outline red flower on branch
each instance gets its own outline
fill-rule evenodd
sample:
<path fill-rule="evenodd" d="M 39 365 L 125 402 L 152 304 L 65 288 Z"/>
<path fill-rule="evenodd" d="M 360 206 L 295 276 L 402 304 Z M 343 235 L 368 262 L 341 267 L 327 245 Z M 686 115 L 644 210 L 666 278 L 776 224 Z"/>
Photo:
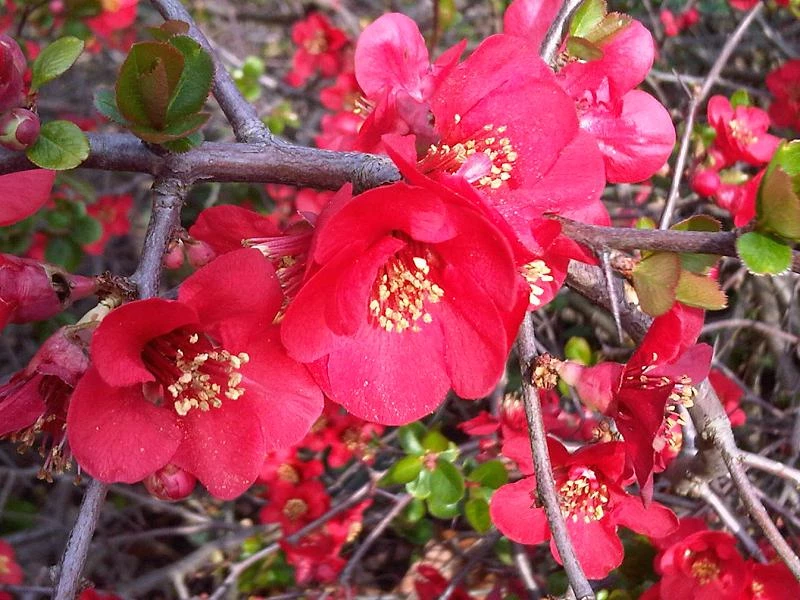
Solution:
<path fill-rule="evenodd" d="M 93 255 L 101 255 L 111 237 L 126 235 L 130 230 L 130 221 L 128 216 L 133 204 L 133 199 L 131 195 L 121 195 L 117 196 L 102 196 L 94 203 L 87 207 L 87 214 L 99 221 L 102 227 L 102 236 L 94 242 L 83 247 L 86 252 Z"/>
<path fill-rule="evenodd" d="M 55 171 L 38 169 L 0 175 L 0 227 L 7 226 L 22 220 L 30 216 L 40 209 L 50 198 L 50 193 L 55 177 Z"/>
<path fill-rule="evenodd" d="M 16 561 L 15 553 L 12 547 L 4 541 L 0 540 L 0 584 L 7 584 L 18 585 L 23 582 L 24 575 L 20 566 Z M 0 591 L 0 600 L 13 600 L 12 594 Z"/>
<path fill-rule="evenodd" d="M 696 392 L 693 386 L 699 384 L 708 374 L 712 351 L 708 345 L 694 343 L 699 335 L 703 320 L 703 311 L 676 304 L 669 312 L 657 318 L 627 364 L 605 362 L 591 367 L 567 361 L 557 367 L 560 376 L 569 384 L 575 387 L 580 398 L 592 407 L 614 418 L 617 428 L 625 440 L 625 447 L 644 497 L 650 497 L 654 464 L 654 451 L 661 453 L 671 441 L 677 416 L 673 416 L 679 404 L 689 405 Z M 659 432 L 670 435 L 670 439 L 659 439 Z"/>
<path fill-rule="evenodd" d="M 292 69 L 287 75 L 287 82 L 291 85 L 297 87 L 302 86 L 318 69 L 323 77 L 333 77 L 341 70 L 343 59 L 343 51 L 348 41 L 347 37 L 344 32 L 333 26 L 325 16 L 318 12 L 313 12 L 305 19 L 296 23 L 292 29 L 292 40 L 297 46 L 293 59 Z"/>
<path fill-rule="evenodd" d="M 442 187 L 436 190 L 395 183 L 349 198 L 343 193 L 330 202 L 319 218 L 312 246 L 309 277 L 289 306 L 282 324 L 282 338 L 291 356 L 307 364 L 327 395 L 358 417 L 383 424 L 408 423 L 434 410 L 451 387 L 463 398 L 477 398 L 490 392 L 504 369 L 505 359 L 528 299 L 515 270 L 511 249 L 503 233 L 465 200 Z"/>
<path fill-rule="evenodd" d="M 734 108 L 726 97 L 717 95 L 708 100 L 707 115 L 709 123 L 716 131 L 715 145 L 721 152 L 727 164 L 743 161 L 755 166 L 761 166 L 770 160 L 781 139 L 766 132 L 770 124 L 768 113 L 756 107 L 738 106 Z"/>
<path fill-rule="evenodd" d="M 242 249 L 222 256 L 188 278 L 180 288 L 177 302 L 156 298 L 133 302 L 116 309 L 100 323 L 91 345 L 92 366 L 76 388 L 68 411 L 68 436 L 77 462 L 94 477 L 107 482 L 136 482 L 170 463 L 196 476 L 213 495 L 227 500 L 241 494 L 256 478 L 268 450 L 287 446 L 299 441 L 322 410 L 322 396 L 303 367 L 287 357 L 279 341 L 277 327 L 271 324 L 284 299 L 276 277 L 265 258 L 253 250 Z M 247 283 L 247 294 L 241 293 L 243 281 Z"/>
<path fill-rule="evenodd" d="M 571 454 L 558 442 L 550 438 L 548 444 L 560 509 L 578 558 L 588 579 L 601 579 L 622 563 L 624 550 L 617 534 L 618 527 L 623 526 L 649 536 L 664 536 L 677 527 L 679 521 L 670 510 L 656 502 L 645 507 L 639 498 L 630 495 L 623 489 L 627 482 L 624 444 L 617 442 L 602 443 L 586 446 Z M 538 544 L 550 539 L 550 549 L 557 561 L 561 562 L 546 519 L 544 508 L 538 504 L 535 477 L 529 476 L 514 483 L 504 485 L 496 491 L 491 500 L 490 511 L 492 521 L 504 535 L 522 544 Z M 518 464 L 523 473 L 532 475 L 533 469 L 529 440 L 518 436 L 506 443 L 502 451 Z"/>
<path fill-rule="evenodd" d="M 316 480 L 306 480 L 296 483 L 291 483 L 279 481 L 270 487 L 267 495 L 268 504 L 263 507 L 259 513 L 259 518 L 262 523 L 280 523 L 284 536 L 295 532 L 324 514 L 330 508 L 330 498 L 324 485 Z"/>

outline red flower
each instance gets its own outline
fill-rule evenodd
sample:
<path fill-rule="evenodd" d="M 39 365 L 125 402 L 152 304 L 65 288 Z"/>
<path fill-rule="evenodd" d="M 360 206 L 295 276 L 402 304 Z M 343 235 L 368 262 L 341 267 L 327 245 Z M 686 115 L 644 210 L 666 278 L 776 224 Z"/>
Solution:
<path fill-rule="evenodd" d="M 414 582 L 414 588 L 419 600 L 434 600 L 441 597 L 447 588 L 450 582 L 433 566 L 425 564 L 417 564 Z M 456 600 L 471 600 L 472 596 L 461 586 L 457 586 L 448 597 Z"/>
<path fill-rule="evenodd" d="M 283 300 L 275 274 L 260 254 L 246 248 L 222 256 L 188 278 L 180 288 L 177 302 L 155 298 L 126 304 L 109 314 L 99 326 L 91 345 L 92 366 L 76 388 L 68 411 L 68 434 L 73 453 L 80 465 L 93 476 L 105 482 L 137 482 L 170 462 L 195 476 L 216 496 L 227 500 L 240 494 L 256 479 L 267 450 L 288 446 L 302 438 L 322 408 L 322 397 L 303 367 L 288 359 L 278 340 L 277 327 L 271 324 Z M 242 285 L 247 285 L 247 294 L 241 294 Z"/>
<path fill-rule="evenodd" d="M 662 574 L 662 579 L 659 585 L 660 597 L 667 599 L 677 598 L 689 600 L 742 600 L 748 583 L 748 573 L 743 559 L 736 548 L 736 539 L 726 532 L 705 530 L 695 533 L 676 543 L 662 553 L 656 560 L 656 570 Z"/>
<path fill-rule="evenodd" d="M 600 59 L 587 62 L 580 61 L 570 62 L 558 73 L 558 79 L 575 102 L 582 129 L 595 137 L 604 156 L 606 177 L 609 182 L 637 182 L 647 179 L 662 167 L 668 158 L 675 143 L 675 130 L 668 112 L 660 102 L 648 94 L 633 88 L 642 82 L 652 66 L 655 54 L 654 42 L 648 30 L 636 20 L 631 20 L 629 24 L 599 44 L 603 54 Z"/>
<path fill-rule="evenodd" d="M 26 92 L 24 78 L 27 67 L 27 62 L 21 49 L 14 39 L 4 34 L 0 34 L 0 112 L 17 107 L 22 107 L 25 103 Z"/>
<path fill-rule="evenodd" d="M 14 550 L 8 543 L 0 540 L 0 584 L 7 584 L 18 585 L 22 583 L 24 575 L 20 566 L 16 561 Z M 0 591 L 0 600 L 13 600 L 12 594 Z"/>
<path fill-rule="evenodd" d="M 87 26 L 91 29 L 94 34 L 108 39 L 114 32 L 130 27 L 135 21 L 138 3 L 138 0 L 101 0 L 101 13 L 97 16 L 86 20 Z"/>
<path fill-rule="evenodd" d="M 377 151 L 382 149 L 380 137 L 385 134 L 416 135 L 424 146 L 435 140 L 429 117 L 431 97 L 449 71 L 453 68 L 464 48 L 465 43 L 458 44 L 441 55 L 435 63 L 431 64 L 425 41 L 416 23 L 407 16 L 397 13 L 390 13 L 380 17 L 366 28 L 359 37 L 354 58 L 357 81 L 372 107 L 369 115 L 361 128 L 357 148 L 363 151 Z"/>
<path fill-rule="evenodd" d="M 514 0 L 504 14 L 504 32 L 507 34 L 526 38 L 531 45 L 538 47 L 542 42 L 547 31 L 562 3 L 558 0 Z"/>
<path fill-rule="evenodd" d="M 42 473 L 45 478 L 52 472 L 62 472 L 69 466 L 70 456 L 65 436 L 67 408 L 72 391 L 88 367 L 89 362 L 85 352 L 94 326 L 77 325 L 60 329 L 44 342 L 25 369 L 14 374 L 6 384 L 0 386 L 0 437 L 9 435 L 22 443 L 23 447 L 32 447 L 38 437 L 42 437 L 41 450 L 45 460 Z"/>
<path fill-rule="evenodd" d="M 280 523 L 284 536 L 295 532 L 324 514 L 330 506 L 330 498 L 323 483 L 316 480 L 307 480 L 295 484 L 278 481 L 275 485 L 271 486 L 267 495 L 269 503 L 262 508 L 259 514 L 260 522 L 265 523 Z"/>
<path fill-rule="evenodd" d="M 73 275 L 64 271 L 59 267 L 7 254 L 0 254 L 0 330 L 8 323 L 22 323 L 50 318 L 64 310 L 73 302 L 94 294 L 97 284 L 95 278 Z"/>
<path fill-rule="evenodd" d="M 526 301 L 514 268 L 512 252 L 503 234 L 466 201 L 445 189 L 431 190 L 396 182 L 348 199 L 343 191 L 320 216 L 310 254 L 311 274 L 287 310 L 282 326 L 282 337 L 291 356 L 307 364 L 327 395 L 358 417 L 383 424 L 408 423 L 434 410 L 451 387 L 464 398 L 480 397 L 491 391 L 501 374 Z"/>
<path fill-rule="evenodd" d="M 0 223 L 0 227 L 7 226 L 22 220 L 37 212 L 48 200 L 55 177 L 55 171 L 38 169 L 0 175 Z"/>
<path fill-rule="evenodd" d="M 320 476 L 324 471 L 324 466 L 319 459 L 301 460 L 298 455 L 298 450 L 296 446 L 291 448 L 272 451 L 268 453 L 258 477 L 259 481 L 268 485 L 282 484 L 294 484 Z M 309 435 L 312 435 L 317 423 L 314 424 Z"/>
<path fill-rule="evenodd" d="M 756 166 L 761 166 L 770 160 L 781 139 L 766 132 L 770 124 L 768 113 L 756 107 L 740 106 L 733 108 L 729 100 L 724 96 L 716 95 L 709 100 L 707 110 L 708 122 L 716 131 L 715 145 L 722 153 L 727 164 L 743 161 Z"/>
<path fill-rule="evenodd" d="M 331 150 L 338 150 L 345 151 L 354 149 L 356 146 L 359 132 L 364 122 L 362 117 L 349 111 L 343 111 L 332 114 L 324 114 L 321 120 L 321 133 L 314 138 L 315 143 L 319 148 Z"/>
<path fill-rule="evenodd" d="M 758 190 L 766 169 L 762 169 L 759 173 L 749 179 L 745 183 L 737 184 L 722 183 L 714 194 L 714 199 L 719 206 L 727 210 L 733 215 L 734 223 L 737 227 L 743 227 L 755 217 L 756 211 L 756 201 Z"/>
<path fill-rule="evenodd" d="M 134 198 L 130 195 L 120 195 L 118 196 L 102 196 L 94 203 L 87 207 L 87 214 L 99 221 L 102 227 L 102 236 L 94 242 L 83 247 L 87 253 L 94 255 L 102 254 L 109 239 L 113 236 L 121 236 L 127 234 L 130 230 L 130 221 L 128 217 Z"/>
<path fill-rule="evenodd" d="M 678 403 L 689 404 L 695 393 L 693 386 L 700 383 L 708 375 L 712 349 L 707 344 L 694 344 L 702 328 L 703 311 L 685 307 L 677 302 L 670 311 L 655 319 L 649 331 L 626 365 L 609 362 L 589 367 L 567 361 L 558 366 L 559 375 L 569 384 L 575 386 L 579 397 L 591 406 L 614 418 L 618 429 L 625 439 L 625 446 L 644 497 L 649 497 L 652 484 L 652 474 L 654 466 L 654 450 L 661 452 L 666 440 L 657 441 L 659 432 L 669 433 L 675 423 L 669 423 L 663 430 L 665 415 L 673 411 Z"/>
<path fill-rule="evenodd" d="M 385 430 L 383 426 L 365 421 L 345 412 L 338 404 L 327 402 L 323 414 L 313 426 L 311 432 L 303 442 L 304 447 L 319 452 L 328 451 L 326 459 L 328 465 L 332 468 L 336 469 L 344 466 L 353 458 L 369 463 L 375 459 L 375 440 Z"/>
<path fill-rule="evenodd" d="M 348 40 L 344 32 L 333 26 L 324 15 L 318 12 L 312 12 L 305 20 L 297 22 L 292 28 L 292 40 L 298 46 L 294 55 L 292 69 L 287 75 L 287 82 L 291 85 L 297 87 L 303 85 L 318 69 L 324 77 L 331 77 L 335 75 L 341 70 L 342 62 L 342 52 Z"/>
<path fill-rule="evenodd" d="M 800 598 L 800 584 L 788 568 L 783 562 L 775 562 L 768 564 L 762 564 L 750 561 L 751 581 L 741 600 L 782 600 L 788 598 Z"/>
<path fill-rule="evenodd" d="M 766 86 L 775 98 L 769 109 L 769 114 L 774 124 L 780 127 L 790 127 L 800 131 L 800 58 L 786 62 L 778 68 L 768 74 L 766 78 Z"/>
<path fill-rule="evenodd" d="M 678 526 L 678 520 L 670 510 L 654 502 L 645 508 L 640 499 L 625 493 L 625 451 L 623 443 L 611 442 L 587 446 L 570 455 L 560 443 L 551 438 L 548 442 L 560 507 L 578 558 L 588 578 L 601 579 L 622 563 L 623 549 L 616 528 L 623 526 L 646 535 L 657 536 L 665 535 Z M 491 498 L 490 511 L 492 520 L 501 532 L 513 540 L 525 544 L 538 544 L 550 539 L 551 552 L 557 561 L 561 561 L 547 523 L 544 509 L 536 504 L 536 480 L 531 476 L 499 488 Z M 504 453 L 517 462 L 523 472 L 532 473 L 533 468 L 528 439 L 515 438 L 504 444 Z"/>

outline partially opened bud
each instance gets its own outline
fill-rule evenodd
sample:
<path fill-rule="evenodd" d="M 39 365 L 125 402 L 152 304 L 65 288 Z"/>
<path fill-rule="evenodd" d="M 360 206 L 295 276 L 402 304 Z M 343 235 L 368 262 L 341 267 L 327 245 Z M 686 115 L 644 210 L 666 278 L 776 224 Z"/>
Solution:
<path fill-rule="evenodd" d="M 8 323 L 22 323 L 46 319 L 59 313 L 75 301 L 92 295 L 97 290 L 97 280 L 92 277 L 73 275 L 56 266 L 5 254 L 0 254 L 0 329 Z"/>
<path fill-rule="evenodd" d="M 562 361 L 558 367 L 558 374 L 566 383 L 574 388 L 582 402 L 590 408 L 606 413 L 614 409 L 615 395 L 620 386 L 624 365 L 616 363 L 606 362 L 590 367 L 585 366 L 571 361 Z"/>
<path fill-rule="evenodd" d="M 178 269 L 183 265 L 184 261 L 183 243 L 179 241 L 178 242 L 170 244 L 162 259 L 163 265 L 166 269 Z"/>
<path fill-rule="evenodd" d="M 187 497 L 192 493 L 197 481 L 196 477 L 188 472 L 173 464 L 168 464 L 143 480 L 145 487 L 151 495 L 158 499 L 170 502 L 178 501 Z"/>
<path fill-rule="evenodd" d="M 206 243 L 200 240 L 192 242 L 185 242 L 186 251 L 186 255 L 190 264 L 195 268 L 199 268 L 208 263 L 216 257 L 216 252 Z"/>
<path fill-rule="evenodd" d="M 695 172 L 691 180 L 691 184 L 692 190 L 702 197 L 708 197 L 714 195 L 718 190 L 721 184 L 721 180 L 719 174 L 715 171 L 711 169 L 702 169 Z"/>
<path fill-rule="evenodd" d="M 40 129 L 40 123 L 38 115 L 29 110 L 22 108 L 14 108 L 0 116 L 0 145 L 10 150 L 17 151 L 21 151 L 26 149 L 35 142 L 39 135 Z"/>

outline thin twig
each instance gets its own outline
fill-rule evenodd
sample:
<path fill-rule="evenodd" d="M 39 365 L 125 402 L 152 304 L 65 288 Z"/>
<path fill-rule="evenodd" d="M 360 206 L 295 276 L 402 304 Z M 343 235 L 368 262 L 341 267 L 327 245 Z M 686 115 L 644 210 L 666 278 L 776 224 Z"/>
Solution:
<path fill-rule="evenodd" d="M 740 451 L 740 458 L 742 463 L 746 466 L 754 468 L 791 482 L 794 486 L 800 490 L 800 470 L 791 467 L 778 461 L 768 458 L 759 454 L 744 451 Z"/>
<path fill-rule="evenodd" d="M 732 328 L 747 328 L 752 329 L 767 336 L 771 336 L 782 339 L 792 344 L 796 345 L 800 344 L 800 337 L 775 327 L 762 322 L 748 319 L 726 319 L 705 324 L 702 330 L 702 334 L 706 334 Z"/>
<path fill-rule="evenodd" d="M 679 193 L 679 189 L 689 153 L 691 139 L 698 110 L 717 80 L 723 68 L 750 25 L 763 9 L 763 3 L 759 2 L 748 12 L 728 39 L 722 49 L 718 57 L 704 80 L 700 90 L 691 98 L 684 125 L 684 130 L 681 139 L 678 157 L 675 164 L 673 176 L 667 201 L 659 226 L 663 230 L 669 228 Z"/>
<path fill-rule="evenodd" d="M 557 50 L 562 40 L 564 27 L 574 11 L 576 10 L 583 0 L 565 0 L 546 33 L 543 41 L 540 47 L 540 55 L 547 64 L 552 64 L 554 60 Z"/>
<path fill-rule="evenodd" d="M 531 383 L 531 374 L 532 362 L 536 354 L 535 338 L 531 315 L 527 314 L 522 323 L 517 338 L 516 346 L 522 375 L 522 384 L 524 406 L 529 430 L 530 443 L 534 461 L 537 492 L 542 501 L 550 530 L 559 553 L 571 587 L 579 600 L 594 599 L 595 596 L 589 583 L 577 558 L 562 514 L 553 476 L 547 445 L 540 400 L 536 389 Z"/>
<path fill-rule="evenodd" d="M 515 542 L 513 545 L 513 554 L 514 562 L 523 584 L 528 594 L 528 600 L 540 600 L 541 596 L 541 591 L 534 577 L 532 567 L 524 546 Z"/>
<path fill-rule="evenodd" d="M 748 553 L 762 563 L 766 562 L 764 555 L 756 542 L 741 523 L 737 517 L 719 496 L 714 492 L 706 481 L 702 481 L 697 485 L 695 490 L 696 496 L 706 502 L 717 514 L 728 529 L 739 539 L 743 546 L 747 549 Z"/>
<path fill-rule="evenodd" d="M 102 507 L 108 489 L 108 485 L 93 478 L 87 485 L 75 524 L 72 529 L 59 565 L 59 575 L 53 593 L 54 600 L 74 600 L 79 589 L 81 577 L 86 561 L 91 541 Z"/>

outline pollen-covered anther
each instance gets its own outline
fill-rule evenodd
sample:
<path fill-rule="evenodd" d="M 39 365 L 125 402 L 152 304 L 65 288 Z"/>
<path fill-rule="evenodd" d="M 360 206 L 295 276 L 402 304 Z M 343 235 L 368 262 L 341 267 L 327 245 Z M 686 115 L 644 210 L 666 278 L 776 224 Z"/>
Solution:
<path fill-rule="evenodd" d="M 296 521 L 308 512 L 308 506 L 306 502 L 299 498 L 291 498 L 286 502 L 282 511 L 285 517 L 291 521 Z"/>
<path fill-rule="evenodd" d="M 386 264 L 380 269 L 373 285 L 372 294 L 369 304 L 369 311 L 374 323 L 389 332 L 402 332 L 408 330 L 419 332 L 421 324 L 431 323 L 433 319 L 430 313 L 425 310 L 426 303 L 436 304 L 444 297 L 445 291 L 432 280 L 429 252 L 414 253 L 410 251 L 404 251 L 388 260 Z"/>
<path fill-rule="evenodd" d="M 487 124 L 469 136 L 466 140 L 453 144 L 431 145 L 425 157 L 419 161 L 419 168 L 426 173 L 437 170 L 455 174 L 469 158 L 477 153 L 481 153 L 488 157 L 490 162 L 474 181 L 470 180 L 476 186 L 497 189 L 511 179 L 515 161 L 518 157 L 510 138 L 502 135 L 508 130 L 506 125 L 496 127 L 492 124 Z M 455 115 L 454 120 L 457 125 L 461 122 L 461 115 Z"/>
<path fill-rule="evenodd" d="M 729 129 L 731 134 L 735 139 L 743 144 L 748 145 L 752 144 L 758 141 L 758 137 L 754 135 L 748 126 L 737 119 L 734 119 L 729 122 Z"/>
<path fill-rule="evenodd" d="M 558 368 L 561 363 L 558 359 L 553 358 L 550 354 L 545 353 L 537 357 L 533 366 L 532 379 L 532 384 L 539 389 L 553 389 L 557 384 L 559 379 Z"/>
<path fill-rule="evenodd" d="M 700 585 L 704 585 L 719 577 L 721 570 L 718 564 L 707 558 L 701 558 L 692 562 L 691 571 L 692 576 L 697 580 Z"/>
<path fill-rule="evenodd" d="M 534 260 L 524 265 L 520 268 L 520 272 L 528 284 L 530 289 L 529 300 L 530 304 L 537 306 L 541 305 L 541 301 L 540 297 L 545 294 L 545 290 L 537 284 L 541 282 L 549 283 L 554 281 L 550 268 L 546 264 L 543 260 Z"/>
<path fill-rule="evenodd" d="M 195 332 L 187 333 L 180 330 L 159 338 L 145 347 L 142 358 L 163 388 L 172 397 L 175 410 L 181 416 L 186 416 L 192 408 L 204 411 L 221 407 L 223 398 L 235 400 L 242 396 L 245 391 L 241 386 L 243 376 L 238 370 L 251 359 L 247 353 L 233 354 L 227 350 L 214 347 L 210 341 Z"/>
<path fill-rule="evenodd" d="M 599 482 L 594 472 L 586 467 L 578 469 L 573 469 L 568 480 L 561 487 L 558 492 L 562 515 L 566 519 L 570 518 L 575 522 L 582 520 L 587 523 L 594 521 L 598 521 L 604 517 L 606 508 L 609 502 L 609 493 L 606 485 Z"/>

